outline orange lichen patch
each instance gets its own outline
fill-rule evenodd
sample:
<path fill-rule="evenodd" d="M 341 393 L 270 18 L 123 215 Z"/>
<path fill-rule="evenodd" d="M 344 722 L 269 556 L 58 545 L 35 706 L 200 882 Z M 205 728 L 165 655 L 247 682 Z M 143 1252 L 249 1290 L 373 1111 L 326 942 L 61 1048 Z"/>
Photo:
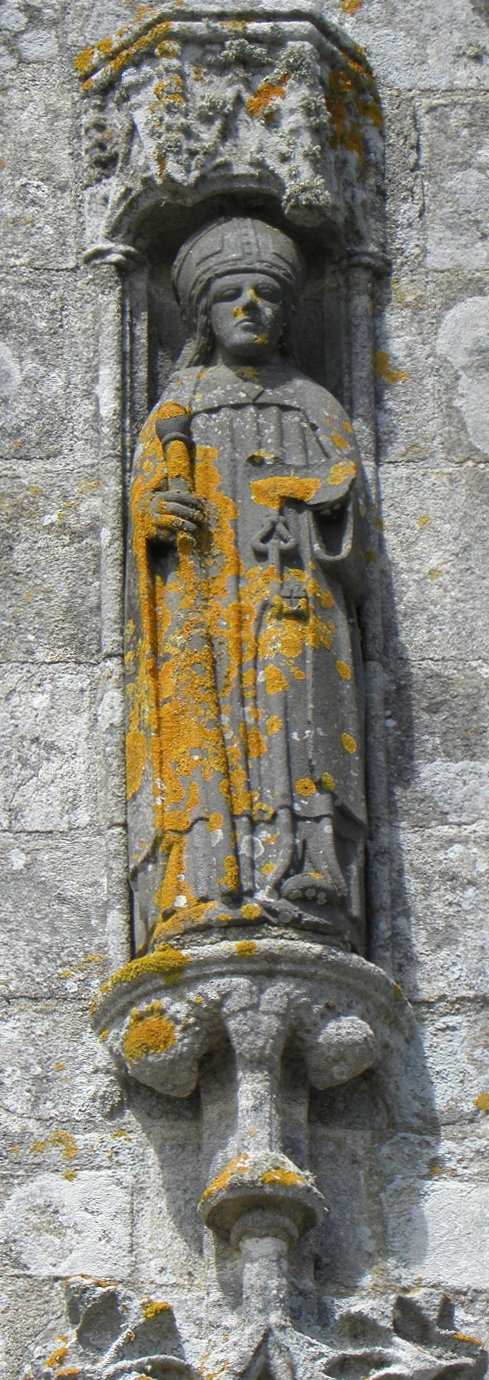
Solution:
<path fill-rule="evenodd" d="M 313 478 L 301 478 L 294 476 L 271 476 L 271 477 L 251 482 L 250 486 L 253 502 L 274 509 L 280 509 L 283 503 L 288 499 L 293 499 L 305 502 L 311 501 L 319 489 L 321 480 Z"/>
<path fill-rule="evenodd" d="M 290 1186 L 307 1183 L 304 1177 L 299 1171 L 289 1170 L 277 1167 L 264 1171 L 260 1180 L 263 1184 L 279 1184 L 285 1186 Z"/>
<path fill-rule="evenodd" d="M 356 468 L 352 461 L 344 461 L 338 462 L 332 466 L 327 477 L 327 482 L 329 485 L 336 486 L 343 483 L 346 479 L 353 478 L 356 474 Z"/>
<path fill-rule="evenodd" d="M 476 1097 L 473 1104 L 475 1107 L 485 1113 L 489 1113 L 489 1093 L 483 1092 Z"/>
<path fill-rule="evenodd" d="M 248 759 L 255 759 L 264 755 L 266 751 L 266 743 L 262 734 L 258 728 L 254 727 L 250 728 L 243 724 L 242 729 L 243 739 L 246 743 Z"/>
<path fill-rule="evenodd" d="M 224 821 L 222 813 L 214 812 L 209 815 L 207 822 L 207 827 L 210 832 L 214 832 L 218 830 L 222 827 Z"/>
<path fill-rule="evenodd" d="M 268 108 L 273 101 L 284 98 L 286 85 L 290 79 L 290 73 L 286 73 L 278 82 L 263 81 L 256 89 L 254 95 L 247 100 L 246 105 L 248 110 L 253 117 L 257 117 L 263 114 Z"/>
<path fill-rule="evenodd" d="M 335 668 L 337 673 L 341 679 L 348 681 L 352 678 L 352 672 L 351 668 L 345 661 L 341 660 L 336 660 L 335 664 Z"/>
<path fill-rule="evenodd" d="M 161 945 L 156 952 L 130 961 L 114 974 L 101 988 L 101 993 L 106 993 L 120 984 L 136 982 L 141 976 L 150 974 L 159 976 L 168 983 L 178 981 L 189 960 L 185 954 L 169 945 Z"/>
<path fill-rule="evenodd" d="M 258 947 L 256 942 L 252 941 L 248 941 L 239 941 L 235 943 L 235 952 L 240 957 L 252 957 L 256 952 Z"/>
<path fill-rule="evenodd" d="M 286 691 L 289 687 L 289 683 L 281 670 L 277 667 L 272 665 L 265 666 L 262 674 L 264 679 L 266 692 L 268 695 Z"/>
<path fill-rule="evenodd" d="M 52 1132 L 49 1138 L 50 1144 L 54 1146 L 59 1146 L 62 1150 L 65 1159 L 70 1160 L 77 1156 L 78 1150 L 76 1142 L 73 1136 L 63 1130 L 57 1130 Z"/>
<path fill-rule="evenodd" d="M 259 905 L 251 902 L 250 903 L 246 903 L 241 906 L 241 914 L 245 920 L 250 921 L 259 918 L 261 913 Z"/>
<path fill-rule="evenodd" d="M 420 530 L 422 530 L 428 525 L 432 523 L 433 519 L 429 515 L 423 514 L 417 520 L 417 525 Z"/>
<path fill-rule="evenodd" d="M 349 15 L 354 15 L 358 10 L 363 2 L 363 0 L 340 0 L 341 6 L 344 12 Z"/>
<path fill-rule="evenodd" d="M 309 797 L 316 793 L 316 786 L 313 780 L 309 778 L 300 778 L 295 783 L 295 788 L 298 794 L 302 797 Z"/>
<path fill-rule="evenodd" d="M 283 721 L 277 715 L 272 715 L 267 718 L 266 725 L 266 730 L 267 736 L 272 736 L 278 732 L 283 726 Z"/>
<path fill-rule="evenodd" d="M 360 163 L 364 162 L 367 153 L 366 130 L 366 121 L 377 129 L 382 127 L 382 114 L 377 89 L 371 73 L 354 59 L 347 59 L 345 69 L 331 73 L 328 92 L 325 99 L 328 111 L 333 120 L 333 131 L 332 144 L 334 148 L 340 143 L 349 151 L 356 155 Z"/>
<path fill-rule="evenodd" d="M 342 449 L 346 449 L 348 446 L 348 441 L 336 431 L 331 431 L 331 439 L 336 447 Z"/>
<path fill-rule="evenodd" d="M 374 351 L 374 366 L 377 376 L 381 378 L 388 384 L 395 384 L 409 379 L 409 374 L 406 370 L 393 367 L 389 359 L 387 351 L 381 350 Z"/>
<path fill-rule="evenodd" d="M 354 754 L 357 750 L 357 743 L 354 737 L 348 733 L 344 732 L 341 735 L 341 742 L 344 749 L 350 754 Z"/>
<path fill-rule="evenodd" d="M 335 788 L 335 783 L 334 779 L 329 772 L 322 772 L 320 780 L 321 780 L 321 785 L 327 790 L 332 792 Z"/>
<path fill-rule="evenodd" d="M 237 862 L 235 856 L 229 855 L 224 860 L 224 869 L 223 876 L 219 880 L 226 890 L 232 893 L 237 891 L 239 887 L 239 871 Z"/>
<path fill-rule="evenodd" d="M 147 752 L 146 737 L 140 730 L 136 729 L 128 732 L 126 736 L 126 767 L 127 799 L 131 798 L 139 788 L 142 778 L 147 758 Z"/>
<path fill-rule="evenodd" d="M 456 1340 L 465 1343 L 477 1346 L 479 1347 L 483 1345 L 481 1339 L 477 1339 L 467 1334 L 459 1333 L 454 1333 L 453 1335 Z"/>
<path fill-rule="evenodd" d="M 229 1162 L 220 1173 L 207 1187 L 202 1194 L 200 1202 L 203 1203 L 230 1183 L 235 1175 L 245 1173 L 248 1167 L 249 1157 L 245 1151 L 242 1155 L 237 1157 Z"/>
<path fill-rule="evenodd" d="M 124 1056 L 130 1064 L 149 1055 L 164 1052 L 170 1048 L 175 1042 L 174 1023 L 164 1016 L 160 1001 L 155 1001 L 143 1009 L 135 1009 L 130 1013 L 129 1026 L 124 1038 L 123 1045 Z"/>
<path fill-rule="evenodd" d="M 142 1304 L 142 1310 L 143 1316 L 147 1319 L 152 1319 L 159 1316 L 164 1313 L 172 1312 L 171 1305 L 165 1301 L 145 1300 Z"/>
<path fill-rule="evenodd" d="M 164 21 L 151 27 L 132 42 L 128 42 L 134 29 L 134 24 L 118 29 L 112 38 L 105 39 L 92 47 L 87 48 L 78 54 L 74 61 L 74 67 L 83 83 L 83 89 L 89 89 L 93 84 L 93 79 L 98 70 L 102 67 L 104 76 L 110 79 L 115 77 L 129 64 L 134 62 L 149 49 L 154 49 L 167 35 L 171 26 L 169 21 Z M 154 12 L 145 10 L 149 17 Z M 142 13 L 137 23 L 144 17 Z"/>
<path fill-rule="evenodd" d="M 67 1353 L 67 1343 L 68 1339 L 66 1335 L 63 1335 L 56 1339 L 59 1344 L 53 1351 L 49 1357 L 45 1360 L 43 1364 L 46 1368 L 49 1367 L 53 1368 L 61 1363 L 65 1360 Z"/>
<path fill-rule="evenodd" d="M 81 1373 L 81 1367 L 63 1367 L 56 1371 L 56 1380 L 71 1380 L 72 1377 L 78 1377 Z"/>

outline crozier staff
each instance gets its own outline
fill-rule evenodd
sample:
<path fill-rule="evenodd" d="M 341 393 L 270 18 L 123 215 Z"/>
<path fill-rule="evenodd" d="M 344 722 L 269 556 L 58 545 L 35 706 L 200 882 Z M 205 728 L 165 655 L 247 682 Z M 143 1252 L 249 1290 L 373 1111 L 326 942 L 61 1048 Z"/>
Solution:
<path fill-rule="evenodd" d="M 142 432 L 133 468 L 127 597 L 128 815 L 132 875 L 143 947 L 156 945 L 192 927 L 281 922 L 319 931 L 331 941 L 362 948 L 363 904 L 362 865 L 365 828 L 361 671 L 355 611 L 363 591 L 363 531 L 358 492 L 358 457 L 350 421 L 334 397 L 302 374 L 285 358 L 283 343 L 304 272 L 300 253 L 288 236 L 260 221 L 242 218 L 214 223 L 190 238 L 174 261 L 173 283 L 189 333 L 189 344 Z M 169 403 L 187 411 L 191 438 L 186 485 L 174 483 L 159 435 Z"/>

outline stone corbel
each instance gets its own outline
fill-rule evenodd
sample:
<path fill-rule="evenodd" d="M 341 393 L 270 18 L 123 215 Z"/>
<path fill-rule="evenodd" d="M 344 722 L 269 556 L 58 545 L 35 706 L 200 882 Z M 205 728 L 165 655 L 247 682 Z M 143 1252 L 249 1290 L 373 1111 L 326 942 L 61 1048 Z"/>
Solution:
<path fill-rule="evenodd" d="M 228 1094 L 234 1105 L 234 1127 L 227 1144 L 212 1145 L 212 1129 L 215 1119 L 215 1092 L 212 1074 L 201 1080 L 203 1158 L 207 1161 L 199 1208 L 204 1226 L 239 1251 L 243 1268 L 243 1301 L 262 1316 L 278 1313 L 287 1318 L 287 1252 L 298 1238 L 323 1221 L 327 1210 L 307 1166 L 308 1110 L 307 1085 L 295 1118 L 300 1164 L 293 1163 L 284 1151 L 281 1099 L 284 1048 L 293 1039 L 302 1054 L 310 1086 L 325 1090 L 350 1081 L 378 1062 L 392 1041 L 392 1030 L 402 1039 L 403 1007 L 387 975 L 358 957 L 299 940 L 261 939 L 214 944 L 185 952 L 164 946 L 153 954 L 129 964 L 114 976 L 97 1001 L 92 1020 L 99 1036 L 105 1042 L 119 1070 L 164 1094 L 185 1098 L 197 1087 L 202 1058 L 229 1042 L 234 1055 L 235 1075 Z"/>

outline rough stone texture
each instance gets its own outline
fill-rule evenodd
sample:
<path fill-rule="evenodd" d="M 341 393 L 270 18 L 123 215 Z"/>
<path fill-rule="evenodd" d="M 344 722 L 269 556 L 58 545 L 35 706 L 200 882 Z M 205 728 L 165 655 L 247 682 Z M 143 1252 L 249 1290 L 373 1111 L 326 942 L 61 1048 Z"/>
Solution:
<path fill-rule="evenodd" d="M 4 931 L 2 1043 L 2 1380 L 17 1380 L 34 1357 L 41 1368 L 69 1331 L 60 1278 L 71 1274 L 105 1275 L 130 1286 L 136 1297 L 169 1299 L 191 1362 L 205 1370 L 210 1335 L 205 1312 L 202 1232 L 194 1208 L 200 1166 L 198 1098 L 179 1103 L 130 1084 L 120 1090 L 109 1057 L 88 1029 L 87 1006 L 109 966 L 121 965 L 127 952 L 123 787 L 120 750 L 121 677 L 116 661 L 118 607 L 107 600 L 107 490 L 101 455 L 98 404 L 101 399 L 106 453 L 115 454 L 121 438 L 108 437 L 111 401 L 97 377 L 96 338 L 101 277 L 81 264 L 84 242 L 80 155 L 81 99 L 71 64 L 77 52 L 135 18 L 137 0 L 68 0 L 36 5 L 10 0 L 2 8 L 0 64 L 5 88 L 1 169 L 5 267 L 1 285 L 0 348 L 4 530 L 0 652 L 5 721 L 1 832 Z M 487 586 L 488 424 L 487 135 L 484 123 L 489 81 L 489 12 L 482 0 L 328 0 L 324 12 L 365 49 L 378 79 L 387 136 L 387 226 L 393 277 L 380 288 L 376 330 L 384 594 L 396 976 L 416 1009 L 425 1053 L 423 1096 L 411 1075 L 397 1085 L 397 1126 L 391 1125 L 385 1084 L 366 1073 L 352 1092 L 314 1093 L 311 1114 L 311 1162 L 331 1205 L 331 1237 L 314 1241 L 319 1323 L 326 1333 L 335 1298 L 368 1302 L 387 1320 L 395 1290 L 416 1290 L 433 1311 L 447 1290 L 457 1307 L 457 1331 L 489 1341 L 487 1119 L 489 1112 L 487 966 Z M 224 1249 L 206 1285 L 229 1332 L 237 1287 L 229 1248 Z M 310 1317 L 303 1274 L 296 1311 Z M 121 578 L 117 552 L 108 571 L 116 591 Z"/>

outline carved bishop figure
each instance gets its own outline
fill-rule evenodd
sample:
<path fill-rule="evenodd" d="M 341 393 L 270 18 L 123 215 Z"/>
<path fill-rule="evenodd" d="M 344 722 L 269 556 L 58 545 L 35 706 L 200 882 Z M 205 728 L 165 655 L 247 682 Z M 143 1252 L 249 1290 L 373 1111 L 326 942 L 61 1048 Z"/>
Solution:
<path fill-rule="evenodd" d="M 362 599 L 364 559 L 363 511 L 359 489 L 359 460 L 351 424 L 336 398 L 296 369 L 285 352 L 305 266 L 290 237 L 258 219 L 238 218 L 216 222 L 197 232 L 182 246 L 173 267 L 173 283 L 190 339 L 141 435 L 132 476 L 127 592 L 128 824 L 139 953 L 192 932 L 247 925 L 255 936 L 272 925 L 312 933 L 325 941 L 361 952 L 364 946 L 363 857 L 365 831 L 362 677 L 356 610 Z"/>

